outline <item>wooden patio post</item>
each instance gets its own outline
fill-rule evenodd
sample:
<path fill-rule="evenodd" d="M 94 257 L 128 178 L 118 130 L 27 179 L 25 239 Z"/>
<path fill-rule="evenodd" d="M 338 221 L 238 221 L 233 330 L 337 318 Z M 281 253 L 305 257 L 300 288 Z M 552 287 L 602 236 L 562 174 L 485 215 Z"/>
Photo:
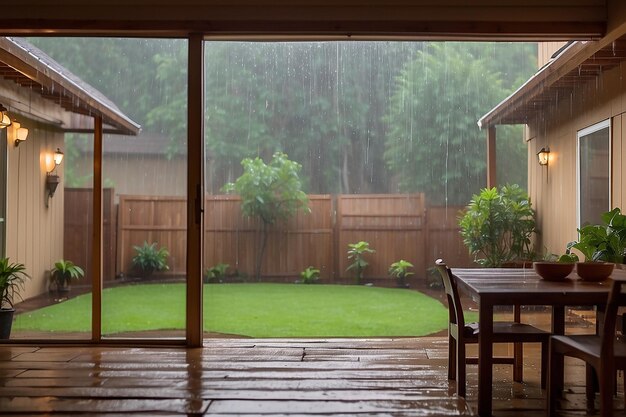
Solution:
<path fill-rule="evenodd" d="M 191 34 L 188 39 L 188 138 L 187 195 L 187 252 L 186 335 L 187 345 L 193 347 L 201 347 L 203 339 L 202 304 L 202 291 L 203 287 L 202 272 L 204 221 L 203 217 L 204 207 L 204 96 L 204 40 L 202 34 Z"/>
<path fill-rule="evenodd" d="M 487 131 L 487 188 L 491 188 L 497 186 L 496 175 L 496 130 L 495 126 L 490 126 Z"/>
<path fill-rule="evenodd" d="M 103 241 L 102 237 L 103 219 L 102 188 L 102 159 L 103 137 L 103 121 L 101 116 L 94 116 L 94 142 L 93 175 L 92 224 L 93 230 L 92 243 L 92 342 L 100 342 L 102 338 L 102 290 L 103 286 L 102 279 L 102 267 Z"/>

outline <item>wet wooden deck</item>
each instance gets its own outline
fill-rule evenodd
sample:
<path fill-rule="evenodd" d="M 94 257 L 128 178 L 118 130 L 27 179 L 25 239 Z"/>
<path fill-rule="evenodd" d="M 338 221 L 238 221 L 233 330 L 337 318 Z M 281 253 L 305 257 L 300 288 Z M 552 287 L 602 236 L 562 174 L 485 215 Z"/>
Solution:
<path fill-rule="evenodd" d="M 203 349 L 152 348 L 0 346 L 0 414 L 86 414 L 115 415 L 249 415 L 418 416 L 445 416 L 472 415 L 475 408 L 476 366 L 469 366 L 468 402 L 455 396 L 453 386 L 446 379 L 447 339 L 440 337 L 423 338 L 375 339 L 282 340 L 278 339 L 208 339 Z M 511 383 L 510 366 L 495 367 L 494 416 L 543 416 L 543 393 L 539 387 L 538 346 L 526 349 L 525 384 Z M 580 362 L 566 362 L 568 391 L 563 402 L 563 416 L 585 415 L 584 386 L 584 368 Z"/>

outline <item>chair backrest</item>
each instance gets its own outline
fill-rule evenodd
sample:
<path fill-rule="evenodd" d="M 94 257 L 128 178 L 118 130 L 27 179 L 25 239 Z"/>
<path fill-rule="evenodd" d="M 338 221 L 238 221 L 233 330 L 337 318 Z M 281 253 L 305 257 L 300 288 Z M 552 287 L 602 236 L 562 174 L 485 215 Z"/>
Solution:
<path fill-rule="evenodd" d="M 618 309 L 621 306 L 626 306 L 626 293 L 623 292 L 626 285 L 626 280 L 612 280 L 604 316 L 604 322 L 600 329 L 602 341 L 601 356 L 603 360 L 612 361 L 614 356 L 614 345 L 616 330 L 616 325 Z"/>
<path fill-rule="evenodd" d="M 456 278 L 442 259 L 437 259 L 435 263 L 436 267 L 440 274 L 442 279 L 448 303 L 449 317 L 450 322 L 456 324 L 462 329 L 465 325 L 464 315 L 457 287 Z"/>

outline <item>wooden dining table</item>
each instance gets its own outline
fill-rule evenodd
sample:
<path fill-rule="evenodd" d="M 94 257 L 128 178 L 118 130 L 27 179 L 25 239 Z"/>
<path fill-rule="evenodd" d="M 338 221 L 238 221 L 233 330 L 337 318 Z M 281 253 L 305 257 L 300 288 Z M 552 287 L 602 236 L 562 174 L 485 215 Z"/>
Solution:
<path fill-rule="evenodd" d="M 492 372 L 494 305 L 544 305 L 552 308 L 551 329 L 552 334 L 565 334 L 565 306 L 596 306 L 605 304 L 610 287 L 609 280 L 598 282 L 586 282 L 579 279 L 574 271 L 565 280 L 556 282 L 543 280 L 532 268 L 521 269 L 481 268 L 465 269 L 453 268 L 452 272 L 457 278 L 458 288 L 460 292 L 470 297 L 478 304 L 480 329 L 478 342 L 478 414 L 483 417 L 492 415 Z M 557 367 L 558 386 L 563 387 L 563 361 Z M 626 280 L 626 271 L 616 269 L 611 276 Z"/>

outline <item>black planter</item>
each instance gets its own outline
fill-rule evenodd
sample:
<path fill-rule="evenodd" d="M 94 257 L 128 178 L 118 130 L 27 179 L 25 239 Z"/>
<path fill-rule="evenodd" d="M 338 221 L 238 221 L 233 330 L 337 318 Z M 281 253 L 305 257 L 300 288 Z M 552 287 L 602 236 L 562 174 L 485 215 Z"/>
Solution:
<path fill-rule="evenodd" d="M 15 311 L 14 309 L 0 309 L 0 340 L 4 340 L 9 339 L 13 320 L 13 316 Z"/>

